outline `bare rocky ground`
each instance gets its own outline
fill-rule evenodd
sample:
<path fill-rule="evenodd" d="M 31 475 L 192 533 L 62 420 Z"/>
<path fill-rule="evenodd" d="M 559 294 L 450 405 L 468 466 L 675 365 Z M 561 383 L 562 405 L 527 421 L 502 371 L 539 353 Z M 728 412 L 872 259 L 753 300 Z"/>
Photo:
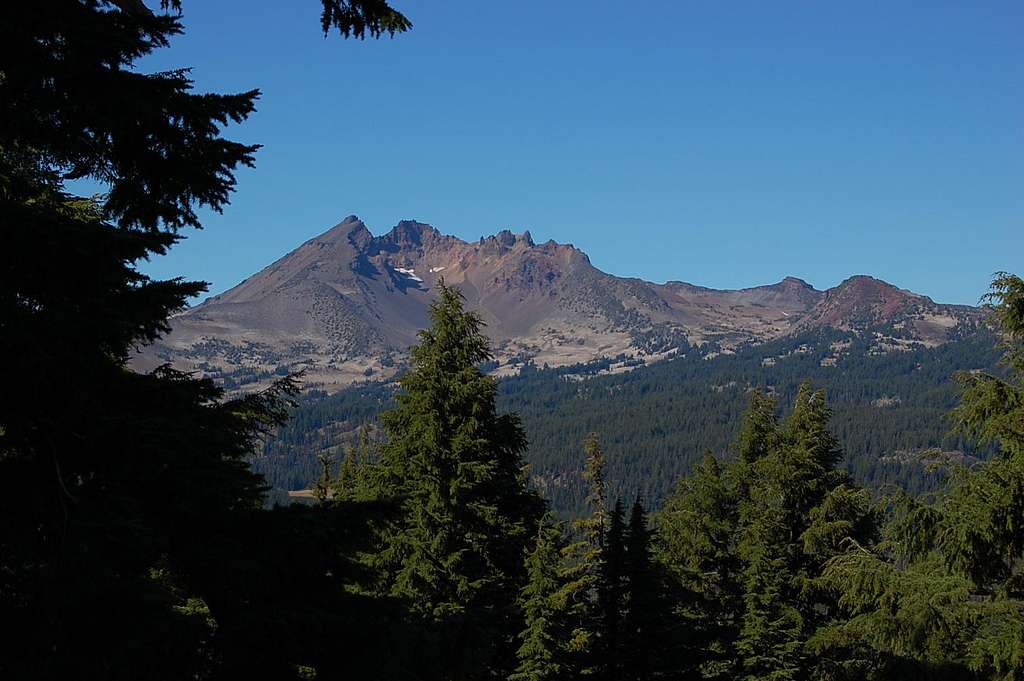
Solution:
<path fill-rule="evenodd" d="M 894 352 L 919 345 L 932 346 L 950 340 L 983 318 L 979 308 L 938 304 L 928 298 L 867 276 L 855 276 L 824 292 L 793 276 L 778 283 L 739 290 L 716 290 L 675 281 L 660 284 L 609 275 L 592 266 L 587 255 L 570 244 L 534 243 L 529 233 L 502 232 L 471 243 L 449 236 L 424 223 L 404 220 L 383 236 L 373 236 L 362 221 L 352 215 L 233 288 L 173 317 L 171 334 L 141 351 L 132 364 L 143 371 L 168 362 L 179 368 L 218 377 L 230 389 L 259 386 L 280 375 L 304 369 L 304 385 L 331 391 L 361 380 L 390 378 L 407 363 L 408 349 L 427 320 L 427 309 L 440 279 L 461 289 L 469 307 L 481 313 L 496 349 L 496 374 L 514 373 L 526 362 L 556 367 L 623 355 L 649 363 L 706 343 L 719 353 L 824 326 L 873 335 L 878 352 Z"/>

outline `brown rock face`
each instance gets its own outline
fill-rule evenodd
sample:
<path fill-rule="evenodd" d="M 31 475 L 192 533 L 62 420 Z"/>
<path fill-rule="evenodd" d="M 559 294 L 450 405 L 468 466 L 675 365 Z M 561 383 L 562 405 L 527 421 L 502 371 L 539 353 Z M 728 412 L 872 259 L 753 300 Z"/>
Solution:
<path fill-rule="evenodd" d="M 977 308 L 943 305 L 869 277 L 853 277 L 832 290 L 820 291 L 792 276 L 776 284 L 737 290 L 715 290 L 680 282 L 660 284 L 609 275 L 592 266 L 587 256 L 575 247 L 550 241 L 536 245 L 528 232 L 515 234 L 509 230 L 469 243 L 420 222 L 404 220 L 383 236 L 373 236 L 361 220 L 351 216 L 234 287 L 172 318 L 172 333 L 140 354 L 133 363 L 142 370 L 164 362 L 226 378 L 229 385 L 260 383 L 278 373 L 306 369 L 306 385 L 336 388 L 365 377 L 387 378 L 403 364 L 419 330 L 426 324 L 428 306 L 439 279 L 458 287 L 487 323 L 503 372 L 526 358 L 556 366 L 627 353 L 652 361 L 709 341 L 726 348 L 823 327 L 863 332 L 879 328 L 900 342 L 936 344 L 945 340 L 962 324 L 978 319 Z"/>
<path fill-rule="evenodd" d="M 937 304 L 928 297 L 898 288 L 886 282 L 864 275 L 849 278 L 834 288 L 826 291 L 822 299 L 804 315 L 794 327 L 795 332 L 824 327 L 855 331 L 876 331 L 879 335 L 894 334 L 895 338 L 933 345 L 947 340 L 952 332 L 963 323 L 978 320 L 980 311 L 974 307 Z"/>

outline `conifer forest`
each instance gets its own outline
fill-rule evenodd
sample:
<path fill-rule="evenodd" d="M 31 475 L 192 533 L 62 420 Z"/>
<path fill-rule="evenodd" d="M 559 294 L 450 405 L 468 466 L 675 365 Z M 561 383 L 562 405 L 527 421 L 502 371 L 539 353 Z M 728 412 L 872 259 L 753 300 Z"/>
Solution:
<path fill-rule="evenodd" d="M 501 379 L 488 372 L 494 353 L 484 322 L 458 287 L 441 281 L 406 367 L 394 384 L 368 382 L 331 394 L 303 391 L 303 375 L 290 373 L 249 392 L 167 365 L 144 373 L 129 366 L 134 352 L 168 332 L 171 317 L 207 288 L 203 282 L 145 276 L 142 266 L 201 227 L 203 211 L 229 211 L 238 170 L 255 165 L 259 145 L 233 141 L 227 131 L 255 112 L 261 92 L 197 93 L 187 69 L 145 73 L 134 66 L 153 51 L 173 50 L 189 0 L 41 0 L 5 3 L 0 11 L 0 352 L 6 359 L 0 416 L 0 673 L 6 679 L 293 679 L 583 681 L 1024 680 L 1024 280 L 1012 273 L 995 274 L 985 301 L 986 320 L 959 344 L 855 361 L 837 378 L 813 352 L 845 338 L 825 330 L 711 360 L 696 354 L 623 375 L 598 375 L 608 362 L 559 369 L 531 366 Z M 414 30 L 409 19 L 385 0 L 322 0 L 321 27 L 328 40 L 375 40 Z M 908 395 L 897 410 L 858 407 L 859 390 Z M 891 449 L 934 449 L 934 459 L 880 459 Z M 767 380 L 761 357 L 767 352 L 794 357 Z M 302 486 L 310 493 L 300 504 L 285 494 Z"/>

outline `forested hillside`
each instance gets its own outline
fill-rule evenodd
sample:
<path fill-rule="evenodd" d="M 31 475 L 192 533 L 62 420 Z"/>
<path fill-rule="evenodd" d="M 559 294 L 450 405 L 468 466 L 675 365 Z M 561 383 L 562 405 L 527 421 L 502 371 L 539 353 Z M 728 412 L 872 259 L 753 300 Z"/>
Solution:
<path fill-rule="evenodd" d="M 297 377 L 284 375 L 260 392 L 233 397 L 211 379 L 162 366 L 142 374 L 128 364 L 133 351 L 169 332 L 169 318 L 206 287 L 202 282 L 146 277 L 139 265 L 172 249 L 205 212 L 226 209 L 238 168 L 253 164 L 257 146 L 226 139 L 221 128 L 251 115 L 259 93 L 196 93 L 185 68 L 144 74 L 137 62 L 183 32 L 181 1 L 168 0 L 155 9 L 135 0 L 38 0 L 0 5 L 0 282 L 0 353 L 9 360 L 0 399 L 0 623 L 0 677 L 49 681 L 233 681 L 237 679 L 437 681 L 890 681 L 1020 681 L 1024 670 L 1024 279 L 999 272 L 988 297 L 991 327 L 935 348 L 884 348 L 867 336 L 817 335 L 725 353 L 710 345 L 657 367 L 632 371 L 632 358 L 554 371 L 531 369 L 499 382 L 490 340 L 459 289 L 440 282 L 398 385 L 368 385 L 335 395 L 298 397 Z M 322 29 L 358 39 L 405 32 L 410 20 L 383 0 L 322 0 Z M 904 459 L 933 444 L 989 458 L 946 467 L 945 480 L 929 479 Z M 266 504 L 269 488 L 252 461 L 278 483 L 313 483 L 311 504 Z M 933 496 L 869 490 L 892 475 Z M 82 178 L 103 184 L 102 196 L 75 195 Z"/>
<path fill-rule="evenodd" d="M 947 413 L 956 402 L 955 372 L 995 368 L 998 357 L 994 337 L 981 327 L 961 339 L 933 348 L 916 347 L 907 351 L 872 352 L 872 337 L 828 330 L 745 348 L 734 354 L 691 351 L 688 355 L 623 373 L 609 373 L 609 367 L 628 367 L 629 360 L 621 359 L 557 369 L 532 368 L 499 381 L 499 409 L 520 413 L 530 444 L 526 454 L 534 483 L 560 512 L 578 512 L 585 496 L 579 453 L 584 437 L 592 431 L 600 436 L 607 453 L 609 486 L 617 494 L 641 493 L 656 507 L 680 474 L 688 473 L 707 450 L 723 455 L 738 435 L 739 419 L 754 388 L 776 395 L 782 407 L 791 404 L 801 380 L 809 380 L 826 391 L 835 411 L 832 427 L 847 454 L 843 464 L 859 482 L 876 489 L 893 482 L 914 493 L 933 489 L 940 478 L 921 457 L 928 450 L 937 448 L 951 457 L 986 457 L 989 451 L 952 432 Z M 363 384 L 332 395 L 314 394 L 302 398 L 289 423 L 267 444 L 253 465 L 278 489 L 305 489 L 320 473 L 319 454 L 330 453 L 338 463 L 361 425 L 375 426 L 377 414 L 391 405 L 394 384 Z"/>

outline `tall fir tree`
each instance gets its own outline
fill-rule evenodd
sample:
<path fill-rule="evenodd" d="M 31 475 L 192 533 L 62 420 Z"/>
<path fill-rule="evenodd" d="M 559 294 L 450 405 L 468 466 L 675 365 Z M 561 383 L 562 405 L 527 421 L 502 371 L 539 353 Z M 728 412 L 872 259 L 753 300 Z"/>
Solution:
<path fill-rule="evenodd" d="M 776 415 L 776 404 L 773 398 L 759 390 L 755 390 L 751 394 L 737 443 L 738 457 L 739 461 L 749 466 L 771 453 L 777 444 L 778 432 L 778 421 Z"/>
<path fill-rule="evenodd" d="M 869 647 L 881 663 L 878 679 L 897 673 L 937 679 L 997 679 L 1004 681 L 1024 678 L 1024 517 L 1024 377 L 1024 279 L 1001 272 L 995 278 L 989 300 L 1005 354 L 1006 376 L 976 372 L 957 376 L 964 390 L 953 420 L 966 433 L 998 444 L 1002 454 L 971 469 L 955 469 L 944 496 L 935 504 L 897 498 L 884 540 L 870 551 L 857 547 L 830 559 L 824 577 L 829 587 L 840 593 L 847 610 L 845 621 L 833 622 L 817 644 L 824 650 L 853 641 Z"/>
<path fill-rule="evenodd" d="M 595 662 L 600 677 L 609 680 L 621 678 L 624 670 L 622 666 L 624 661 L 623 618 L 625 613 L 627 592 L 626 569 L 626 526 L 624 506 L 621 499 L 616 501 L 610 513 L 603 551 L 602 572 L 597 590 L 598 623 Z"/>
<path fill-rule="evenodd" d="M 681 627 L 672 627 L 673 613 L 666 582 L 658 564 L 653 559 L 652 533 L 648 525 L 647 514 L 639 495 L 631 507 L 627 529 L 624 572 L 625 582 L 625 611 L 621 626 L 623 661 L 621 678 L 636 681 L 648 681 L 685 671 L 682 656 L 675 654 L 679 649 L 689 647 L 687 641 L 672 640 L 672 638 L 686 638 L 688 633 Z"/>
<path fill-rule="evenodd" d="M 838 616 L 837 597 L 822 578 L 824 562 L 845 550 L 848 542 L 870 547 L 875 539 L 875 517 L 868 493 L 848 485 L 847 476 L 836 468 L 842 454 L 828 427 L 830 413 L 823 394 L 804 384 L 799 391 L 790 416 L 781 424 L 776 418 L 774 400 L 755 392 L 737 443 L 738 457 L 724 468 L 709 455 L 690 478 L 683 480 L 677 493 L 669 499 L 659 521 L 659 560 L 672 571 L 680 591 L 679 612 L 692 621 L 698 642 L 697 661 L 703 678 L 757 678 L 796 679 L 842 673 L 858 667 L 850 661 L 851 650 L 836 648 L 827 655 L 808 655 L 808 641 Z"/>
<path fill-rule="evenodd" d="M 874 517 L 867 494 L 850 486 L 847 474 L 836 467 L 843 457 L 836 438 L 829 430 L 831 415 L 824 393 L 805 383 L 800 387 L 789 416 L 781 425 L 766 453 L 750 467 L 750 487 L 740 506 L 741 522 L 744 527 L 740 553 L 746 561 L 744 626 L 737 644 L 748 670 L 782 679 L 799 678 L 799 674 L 825 674 L 851 665 L 844 657 L 849 651 L 836 650 L 834 657 L 807 655 L 807 642 L 837 615 L 837 596 L 821 582 L 823 566 L 848 540 L 869 547 L 875 538 Z"/>
<path fill-rule="evenodd" d="M 725 469 L 711 453 L 707 453 L 692 475 L 682 478 L 657 517 L 656 538 L 656 560 L 672 578 L 675 606 L 680 623 L 690 641 L 677 636 L 673 654 L 691 660 L 691 666 L 703 679 L 729 679 L 735 677 L 737 655 L 733 646 L 738 637 L 742 612 L 741 560 L 738 551 L 738 498 L 732 474 L 740 464 Z"/>
<path fill-rule="evenodd" d="M 598 596 L 605 573 L 606 557 L 605 552 L 609 518 L 606 495 L 605 466 L 605 455 L 596 434 L 591 432 L 584 440 L 584 464 L 583 479 L 587 486 L 587 504 L 589 515 L 575 519 L 572 525 L 576 540 L 564 549 L 568 581 L 565 589 L 573 603 L 575 627 L 571 646 L 576 658 L 575 669 L 584 676 L 594 676 L 600 673 L 601 617 Z"/>
<path fill-rule="evenodd" d="M 794 681 L 801 678 L 802 662 L 801 657 L 803 621 L 793 602 L 791 578 L 785 553 L 786 544 L 779 535 L 785 534 L 786 530 L 778 520 L 767 517 L 749 527 L 751 534 L 764 533 L 751 539 L 751 544 L 747 549 L 747 566 L 744 572 L 744 611 L 741 631 L 735 646 L 740 656 L 742 671 L 739 677 L 747 681 Z"/>
<path fill-rule="evenodd" d="M 389 439 L 383 450 L 380 478 L 385 495 L 401 499 L 402 517 L 382 538 L 381 564 L 388 572 L 389 593 L 406 600 L 417 614 L 434 623 L 441 635 L 438 658 L 450 665 L 450 678 L 475 678 L 490 670 L 510 669 L 514 659 L 513 638 L 522 626 L 515 605 L 525 579 L 523 556 L 536 533 L 544 502 L 527 488 L 522 455 L 527 443 L 516 414 L 498 415 L 495 408 L 496 381 L 478 368 L 491 356 L 479 316 L 464 309 L 462 294 L 441 282 L 429 312 L 431 327 L 420 333 L 420 343 L 412 349 L 412 370 L 401 377 L 397 408 L 383 415 L 382 422 Z"/>
<path fill-rule="evenodd" d="M 365 425 L 359 429 L 356 441 L 349 446 L 345 456 L 338 468 L 338 473 L 333 483 L 332 492 L 334 498 L 343 501 L 369 501 L 378 499 L 379 494 L 374 485 L 375 475 L 375 467 L 379 459 L 374 444 L 371 440 L 369 427 Z"/>
<path fill-rule="evenodd" d="M 0 351 L 9 357 L 0 413 L 0 620 L 17 623 L 0 654 L 0 673 L 11 678 L 147 679 L 231 677 L 245 665 L 281 679 L 293 676 L 299 660 L 316 656 L 299 645 L 261 646 L 278 632 L 262 614 L 276 606 L 280 620 L 291 616 L 269 586 L 279 566 L 264 549 L 267 537 L 301 536 L 313 527 L 308 512 L 262 512 L 263 484 L 244 461 L 261 437 L 284 418 L 294 383 L 286 380 L 262 393 L 230 400 L 210 381 L 162 367 L 145 375 L 129 370 L 128 359 L 138 347 L 168 331 L 168 317 L 206 289 L 201 282 L 150 279 L 137 269 L 141 261 L 167 252 L 182 238 L 181 230 L 200 227 L 199 210 L 226 208 L 238 167 L 252 165 L 257 146 L 226 139 L 223 128 L 243 120 L 253 111 L 258 92 L 196 94 L 187 69 L 145 73 L 139 62 L 183 32 L 179 2 L 168 0 L 156 12 L 137 0 L 44 1 L 2 4 L 0 15 Z M 383 2 L 327 0 L 323 6 L 325 25 L 356 36 L 407 29 L 407 21 Z M 69 180 L 98 182 L 103 195 L 92 199 L 73 196 Z M 316 562 L 317 586 L 342 564 Z M 250 645 L 248 664 L 239 652 Z"/>
<path fill-rule="evenodd" d="M 957 428 L 981 441 L 997 443 L 1008 459 L 1024 459 L 1024 280 L 1019 276 L 1000 271 L 993 281 L 990 293 L 985 296 L 992 314 L 992 322 L 1000 338 L 1006 375 L 996 375 L 985 372 L 963 372 L 956 376 L 962 390 L 961 402 L 953 414 Z"/>
<path fill-rule="evenodd" d="M 585 459 L 583 477 L 587 485 L 586 504 L 590 511 L 590 516 L 579 521 L 576 526 L 587 542 L 595 549 L 603 548 L 609 521 L 609 513 L 607 497 L 605 473 L 605 455 L 596 433 L 590 433 L 584 441 L 584 453 Z"/>
<path fill-rule="evenodd" d="M 575 678 L 578 674 L 577 664 L 579 659 L 575 647 L 576 626 L 578 613 L 575 606 L 575 596 L 579 593 L 574 584 L 573 573 L 565 564 L 566 543 L 561 527 L 554 524 L 549 517 L 542 521 L 535 544 L 526 561 L 527 581 L 522 591 L 521 604 L 525 620 L 525 629 L 518 635 L 521 644 L 517 652 L 517 666 L 509 681 L 561 681 Z"/>

